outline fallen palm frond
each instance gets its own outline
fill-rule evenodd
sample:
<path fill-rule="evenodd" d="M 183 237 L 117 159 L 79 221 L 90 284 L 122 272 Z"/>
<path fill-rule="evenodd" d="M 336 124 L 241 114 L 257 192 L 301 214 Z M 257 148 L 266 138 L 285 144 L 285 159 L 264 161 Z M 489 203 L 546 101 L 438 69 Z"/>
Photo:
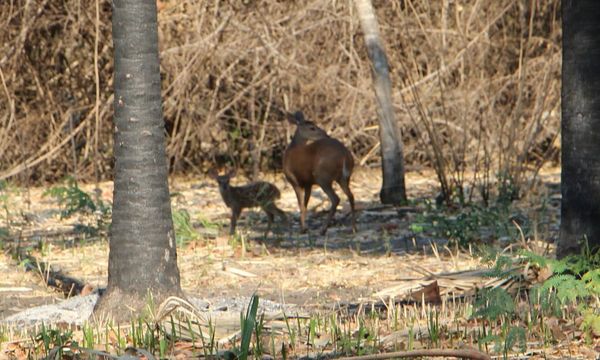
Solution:
<path fill-rule="evenodd" d="M 221 346 L 225 345 L 240 339 L 242 335 L 242 326 L 240 320 L 240 308 L 231 308 L 212 309 L 209 305 L 207 309 L 200 310 L 192 303 L 184 299 L 176 297 L 168 297 L 158 308 L 155 318 L 164 333 L 177 339 L 187 341 L 200 340 L 208 342 L 214 339 Z M 286 313 L 285 305 L 278 305 L 281 309 L 270 309 L 264 306 L 258 307 L 258 314 L 262 319 L 262 329 L 268 334 L 280 334 L 287 332 L 286 319 L 308 318 L 306 314 L 302 315 L 294 312 L 291 305 Z"/>

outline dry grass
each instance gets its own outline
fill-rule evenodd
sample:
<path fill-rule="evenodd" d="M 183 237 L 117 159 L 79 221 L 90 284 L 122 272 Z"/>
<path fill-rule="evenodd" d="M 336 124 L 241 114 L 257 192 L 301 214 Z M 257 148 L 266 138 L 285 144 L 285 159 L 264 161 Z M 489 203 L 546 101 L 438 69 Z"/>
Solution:
<path fill-rule="evenodd" d="M 349 339 L 364 339 L 358 329 L 367 329 L 374 344 L 373 352 L 390 351 L 409 347 L 412 340 L 414 348 L 477 348 L 484 322 L 472 318 L 473 300 L 460 298 L 488 285 L 510 286 L 512 281 L 520 289 L 529 285 L 530 266 L 525 279 L 491 278 L 484 275 L 486 266 L 480 258 L 451 246 L 435 245 L 435 237 L 426 237 L 420 246 L 406 248 L 402 238 L 420 238 L 409 229 L 416 213 L 400 218 L 392 208 L 377 205 L 377 194 L 380 172 L 376 169 L 359 169 L 352 184 L 360 201 L 359 232 L 353 235 L 347 228 L 348 223 L 332 226 L 327 237 L 318 237 L 311 248 L 306 237 L 297 234 L 298 219 L 294 218 L 294 237 L 278 243 L 272 237 L 262 245 L 260 235 L 267 221 L 257 218 L 258 212 L 246 212 L 238 230 L 247 241 L 242 245 L 238 239 L 221 236 L 193 241 L 178 248 L 178 262 L 182 277 L 182 285 L 187 294 L 208 300 L 233 298 L 258 292 L 262 298 L 288 304 L 298 304 L 313 317 L 292 323 L 299 336 L 293 340 L 284 321 L 275 321 L 277 349 L 281 349 L 281 342 L 292 345 L 294 355 L 316 354 L 342 348 L 340 344 Z M 38 259 L 88 284 L 103 287 L 106 283 L 108 248 L 106 240 L 87 239 L 62 231 L 86 219 L 79 213 L 68 219 L 59 219 L 57 205 L 52 199 L 41 197 L 44 188 L 31 188 L 29 192 L 15 190 L 11 197 L 11 210 L 16 220 L 24 215 L 29 221 L 10 229 L 19 243 Z M 221 200 L 215 182 L 206 178 L 199 179 L 171 178 L 174 207 L 188 209 L 195 221 L 202 217 L 227 225 L 228 212 Z M 561 331 L 562 336 L 550 344 L 543 336 L 544 326 L 536 326 L 528 333 L 527 356 L 534 358 L 559 358 L 592 355 L 597 342 L 586 344 L 574 321 L 568 320 L 552 329 Z M 13 292 L 0 300 L 0 312 L 4 317 L 25 306 L 56 301 L 50 291 L 22 293 L 15 288 L 36 283 L 41 274 L 19 275 L 14 263 L 0 257 L 0 268 L 5 267 L 9 275 L 0 287 Z M 393 300 L 401 300 L 417 285 L 431 284 L 436 279 L 442 301 L 438 305 L 415 303 L 393 305 Z M 523 209 L 551 200 L 557 193 L 558 169 L 545 169 L 541 177 L 547 184 L 538 188 L 537 199 L 528 204 L 521 202 L 514 204 Z M 432 171 L 425 176 L 410 172 L 407 179 L 412 185 L 408 191 L 411 198 L 430 197 L 434 181 Z M 20 336 L 19 329 L 4 330 L 5 341 L 0 347 L 12 351 L 33 349 L 30 337 Z M 290 187 L 284 188 L 281 176 L 262 175 L 282 188 L 281 208 L 296 212 L 295 197 Z M 548 247 L 545 241 L 552 236 L 536 235 L 515 242 L 503 250 L 508 254 L 522 245 Z M 556 223 L 559 207 L 547 203 L 547 212 L 537 221 Z M 184 340 L 172 344 L 174 353 L 200 351 Z M 435 342 L 430 328 L 433 315 L 438 315 L 442 339 Z M 124 347 L 112 340 L 99 339 L 100 348 L 116 352 Z M 312 323 L 322 324 L 316 329 L 322 337 L 310 344 L 306 336 Z M 111 199 L 112 182 L 100 183 L 103 198 Z M 319 209 L 323 206 L 318 200 L 326 197 L 319 191 L 315 191 L 313 206 Z M 518 303 L 519 316 L 531 312 L 524 301 Z M 235 324 L 239 324 L 239 313 L 227 314 Z M 310 211 L 312 224 L 319 221 L 319 215 Z M 75 329 L 74 335 L 80 342 L 82 329 Z M 233 330 L 225 328 L 223 338 L 228 338 Z M 342 337 L 331 330 L 336 326 L 343 332 Z M 392 244 L 388 252 L 383 245 L 388 239 Z M 558 318 L 552 317 L 547 324 L 559 323 Z M 92 191 L 94 185 L 83 185 L 86 191 Z M 490 329 L 498 330 L 502 327 L 495 323 Z M 496 353 L 491 343 L 486 351 Z M 448 274 L 473 269 L 477 271 Z M 235 183 L 246 181 L 239 176 Z M 336 325 L 325 325 L 329 320 Z"/>
<path fill-rule="evenodd" d="M 213 164 L 231 163 L 257 175 L 259 169 L 277 169 L 290 131 L 274 107 L 303 110 L 331 133 L 350 145 L 359 163 L 375 165 L 379 163 L 376 111 L 371 87 L 370 70 L 355 9 L 346 1 L 310 0 L 288 3 L 271 0 L 248 2 L 207 2 L 163 0 L 159 2 L 159 18 L 164 110 L 169 161 L 173 173 L 200 173 Z M 440 165 L 449 183 L 461 183 L 464 170 L 478 173 L 508 171 L 512 177 L 531 170 L 556 153 L 560 99 L 560 2 L 535 0 L 421 1 L 374 1 L 392 70 L 393 97 L 406 148 L 406 160 L 410 165 Z M 112 50 L 109 1 L 99 0 L 99 23 L 96 23 L 95 0 L 71 0 L 58 3 L 45 0 L 11 0 L 0 3 L 0 21 L 6 29 L 0 35 L 2 46 L 0 65 L 0 178 L 10 177 L 22 183 L 52 181 L 69 173 L 87 180 L 110 177 L 112 149 Z M 475 185 L 486 179 L 467 179 Z"/>
<path fill-rule="evenodd" d="M 377 301 L 396 294 L 398 286 L 405 287 L 411 284 L 411 279 L 422 279 L 432 274 L 448 273 L 481 268 L 483 264 L 478 257 L 452 247 L 431 245 L 437 243 L 435 238 L 422 237 L 412 232 L 410 225 L 416 221 L 417 214 L 410 213 L 401 218 L 393 208 L 382 208 L 377 203 L 380 172 L 375 169 L 358 171 L 352 182 L 358 205 L 358 233 L 352 234 L 347 220 L 342 220 L 349 209 L 345 199 L 336 216 L 338 222 L 330 228 L 327 236 L 310 238 L 299 233 L 296 199 L 291 187 L 287 186 L 281 176 L 262 175 L 283 190 L 278 205 L 292 216 L 293 236 L 279 241 L 274 234 L 262 244 L 262 234 L 266 223 L 264 216 L 258 209 L 244 211 L 237 230 L 245 240 L 243 247 L 239 239 L 232 239 L 225 235 L 229 222 L 229 211 L 222 201 L 216 184 L 212 179 L 192 180 L 177 177 L 171 180 L 171 191 L 179 195 L 173 199 L 173 208 L 189 210 L 195 228 L 201 232 L 200 218 L 222 225 L 221 236 L 191 242 L 178 247 L 178 262 L 182 278 L 182 286 L 187 293 L 208 298 L 219 297 L 249 296 L 255 292 L 270 300 L 318 308 L 340 302 Z M 14 195 L 11 210 L 16 216 L 23 212 L 31 222 L 11 229 L 11 233 L 22 236 L 21 247 L 29 247 L 33 256 L 68 275 L 94 286 L 106 286 L 108 255 L 108 242 L 104 239 L 72 240 L 84 236 L 73 231 L 73 225 L 85 223 L 86 215 L 79 213 L 68 219 L 60 219 L 56 202 L 48 197 L 42 197 L 43 188 L 33 188 L 28 194 L 24 192 Z M 430 198 L 434 175 L 429 172 L 425 176 L 409 172 L 407 179 L 412 184 L 408 196 Z M 322 191 L 315 189 L 309 211 L 309 225 L 315 230 L 324 217 L 316 212 L 327 209 L 329 204 Z M 537 220 L 541 224 L 553 221 L 558 214 L 558 207 L 550 207 L 545 217 Z M 103 199 L 111 200 L 112 182 L 100 183 Z M 559 174 L 555 169 L 544 174 L 544 179 L 551 184 L 557 181 Z M 443 294 L 447 294 L 453 282 L 441 279 L 439 283 Z M 541 198 L 546 198 L 550 195 L 541 191 L 532 205 L 537 208 Z M 556 229 L 550 234 L 539 232 L 540 240 L 551 238 Z M 244 179 L 240 175 L 234 179 L 235 183 L 244 183 Z M 93 185 L 85 185 L 84 190 L 92 192 Z M 460 285 L 461 293 L 470 286 Z M 532 204 L 520 203 L 525 209 Z M 24 204 L 29 199 L 31 206 Z"/>

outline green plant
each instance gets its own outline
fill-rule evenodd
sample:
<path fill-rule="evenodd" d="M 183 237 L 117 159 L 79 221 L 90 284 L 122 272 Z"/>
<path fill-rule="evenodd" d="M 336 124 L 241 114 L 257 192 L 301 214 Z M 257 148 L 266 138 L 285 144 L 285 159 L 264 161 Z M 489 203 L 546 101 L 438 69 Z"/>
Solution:
<path fill-rule="evenodd" d="M 474 304 L 475 310 L 473 317 L 482 318 L 492 322 L 499 320 L 509 320 L 515 311 L 515 306 L 514 301 L 507 291 L 502 288 L 498 287 L 496 288 L 488 288 L 480 290 Z"/>
<path fill-rule="evenodd" d="M 595 309 L 588 309 L 584 312 L 583 316 L 583 320 L 581 325 L 581 329 L 585 335 L 587 343 L 591 343 L 594 337 L 600 337 L 600 312 L 597 308 Z"/>
<path fill-rule="evenodd" d="M 478 340 L 480 343 L 486 345 L 490 343 L 494 343 L 494 351 L 502 353 L 503 358 L 507 359 L 510 351 L 517 345 L 520 352 L 524 352 L 526 349 L 526 334 L 523 328 L 516 326 L 511 326 L 507 323 L 503 323 L 500 332 L 497 334 L 492 334 L 483 332 L 484 336 Z"/>
<path fill-rule="evenodd" d="M 498 238 L 502 237 L 515 238 L 518 234 L 517 230 L 512 223 L 514 216 L 511 212 L 510 204 L 501 203 L 491 206 L 481 206 L 473 203 L 459 206 L 457 210 L 443 207 L 439 208 L 434 207 L 430 201 L 425 201 L 425 211 L 417 215 L 415 221 L 410 226 L 411 230 L 416 233 L 420 233 L 427 232 L 434 236 L 439 236 L 447 238 L 452 243 L 456 243 L 462 246 L 466 246 L 476 240 L 488 238 Z M 527 223 L 522 226 L 526 234 L 529 231 Z"/>
<path fill-rule="evenodd" d="M 386 256 L 390 256 L 392 252 L 393 248 L 391 241 L 391 237 L 388 232 L 388 231 L 384 229 L 382 233 L 382 237 L 383 247 L 385 250 L 385 252 Z"/>
<path fill-rule="evenodd" d="M 8 327 L 4 325 L 0 325 L 0 349 L 2 345 L 5 342 L 9 341 L 10 337 L 9 336 L 9 332 Z"/>
<path fill-rule="evenodd" d="M 188 211 L 184 209 L 174 209 L 172 213 L 173 223 L 175 230 L 177 244 L 181 246 L 194 240 L 200 238 L 200 234 L 195 230 L 191 223 L 190 215 Z"/>
<path fill-rule="evenodd" d="M 308 344 L 312 344 L 316 338 L 317 330 L 317 318 L 312 317 L 309 321 L 309 323 L 307 333 L 307 342 Z"/>
<path fill-rule="evenodd" d="M 524 329 L 518 326 L 513 325 L 513 321 L 517 320 L 515 310 L 515 302 L 508 292 L 502 288 L 498 287 L 496 288 L 484 289 L 479 292 L 474 305 L 475 309 L 473 317 L 485 320 L 482 325 L 482 335 L 478 342 L 485 345 L 493 341 L 495 352 L 502 352 L 504 358 L 507 358 L 509 351 L 512 351 L 515 345 L 518 345 L 521 352 L 525 351 L 526 345 L 526 335 Z M 495 332 L 491 325 L 500 323 L 500 329 Z"/>
<path fill-rule="evenodd" d="M 161 337 L 159 341 L 159 355 L 161 359 L 163 359 L 167 357 L 166 355 L 167 353 L 167 341 L 166 337 Z"/>
<path fill-rule="evenodd" d="M 585 243 L 580 254 L 559 260 L 550 259 L 528 251 L 519 252 L 519 257 L 513 258 L 491 251 L 484 260 L 494 259 L 493 265 L 487 275 L 507 279 L 521 277 L 523 261 L 532 266 L 550 271 L 550 277 L 541 284 L 534 286 L 528 293 L 526 305 L 529 309 L 516 311 L 516 301 L 520 301 L 520 295 L 515 299 L 503 288 L 484 289 L 478 292 L 472 317 L 483 320 L 479 334 L 479 344 L 486 345 L 493 342 L 495 351 L 501 352 L 505 359 L 516 345 L 521 352 L 525 350 L 526 336 L 525 328 L 531 331 L 539 330 L 538 335 L 545 343 L 554 342 L 555 331 L 547 321 L 546 317 L 573 319 L 583 315 L 581 329 L 586 334 L 596 334 L 600 321 L 594 307 L 590 308 L 590 302 L 598 304 L 600 292 L 600 259 L 597 252 L 591 251 Z M 527 326 L 516 326 L 523 322 Z M 526 295 L 522 291 L 517 294 Z"/>
<path fill-rule="evenodd" d="M 204 217 L 200 216 L 198 219 L 199 222 L 202 227 L 206 229 L 217 230 L 221 228 L 221 225 L 218 223 L 210 220 Z"/>
<path fill-rule="evenodd" d="M 598 269 L 591 270 L 585 273 L 581 278 L 585 282 L 585 287 L 592 296 L 600 297 L 600 268 L 596 268 Z"/>
<path fill-rule="evenodd" d="M 9 238 L 10 234 L 9 228 L 5 227 L 0 227 L 0 244 L 4 243 L 8 238 Z"/>
<path fill-rule="evenodd" d="M 537 290 L 540 298 L 552 298 L 554 295 L 558 301 L 563 305 L 570 303 L 575 303 L 579 300 L 583 300 L 580 304 L 584 302 L 588 298 L 594 296 L 597 298 L 600 294 L 600 251 L 592 251 L 584 240 L 581 255 L 571 255 L 560 260 L 552 259 L 548 259 L 534 253 L 526 251 L 522 252 L 522 256 L 529 262 L 542 268 L 550 269 L 551 275 Z"/>
<path fill-rule="evenodd" d="M 61 218 L 67 218 L 76 213 L 87 212 L 95 212 L 98 208 L 88 193 L 80 189 L 75 179 L 71 177 L 67 177 L 64 185 L 52 187 L 43 193 L 44 196 L 49 196 L 55 199 L 61 208 Z"/>
<path fill-rule="evenodd" d="M 73 341 L 73 332 L 69 330 L 63 331 L 59 329 L 53 329 L 48 327 L 47 328 L 43 322 L 40 330 L 35 337 L 35 341 L 38 345 L 43 347 L 43 351 L 46 358 L 51 358 L 51 354 L 55 354 L 54 358 L 59 359 L 63 359 L 64 347 L 71 343 L 74 347 L 78 347 L 77 343 Z"/>
<path fill-rule="evenodd" d="M 497 174 L 497 197 L 496 202 L 500 204 L 507 205 L 513 201 L 519 198 L 519 185 L 517 181 L 515 181 L 515 174 L 511 174 L 508 172 L 504 171 Z"/>
<path fill-rule="evenodd" d="M 88 324 L 84 324 L 83 329 L 82 327 L 83 337 L 83 347 L 91 349 L 93 349 L 96 343 L 96 338 L 94 332 L 94 328 Z"/>
<path fill-rule="evenodd" d="M 251 298 L 245 315 L 240 313 L 241 331 L 241 341 L 240 348 L 237 353 L 237 358 L 240 360 L 247 360 L 249 352 L 249 348 L 252 337 L 252 334 L 255 329 L 256 319 L 258 308 L 258 304 L 259 300 L 258 295 L 254 294 Z"/>
<path fill-rule="evenodd" d="M 410 323 L 408 327 L 408 341 L 407 348 L 409 351 L 414 349 L 415 337 L 414 328 L 414 324 L 412 323 Z"/>
<path fill-rule="evenodd" d="M 440 332 L 439 311 L 429 311 L 427 314 L 427 328 L 429 336 L 431 342 L 434 347 L 439 347 L 440 341 Z"/>
<path fill-rule="evenodd" d="M 76 214 L 89 214 L 93 215 L 92 223 L 85 223 L 75 224 L 74 229 L 77 233 L 86 236 L 96 236 L 107 233 L 108 227 L 110 223 L 111 208 L 110 204 L 98 199 L 94 202 L 92 195 L 82 190 L 78 185 L 75 179 L 68 177 L 63 185 L 51 187 L 43 193 L 43 196 L 49 196 L 59 203 L 61 218 L 68 218 Z"/>
<path fill-rule="evenodd" d="M 289 319 L 285 312 L 285 310 L 283 310 L 283 315 L 284 321 L 286 325 L 287 333 L 289 337 L 290 341 L 290 343 L 293 347 L 296 342 L 296 336 L 297 336 L 295 328 L 292 327 L 290 323 Z"/>
<path fill-rule="evenodd" d="M 354 347 L 355 352 L 359 355 L 363 355 L 365 354 L 365 350 L 364 350 L 366 342 L 366 337 L 367 337 L 369 333 L 362 320 L 363 319 L 359 319 L 359 327 L 357 332 L 356 333 L 356 344 Z M 364 338 L 365 340 L 365 344 L 361 343 Z"/>
<path fill-rule="evenodd" d="M 262 337 L 265 325 L 264 312 L 260 317 L 258 321 L 255 322 L 254 330 L 255 334 L 256 341 L 255 346 L 253 353 L 255 359 L 261 359 L 264 352 L 263 346 L 261 341 L 260 340 Z"/>
<path fill-rule="evenodd" d="M 337 335 L 339 340 L 340 349 L 342 353 L 350 354 L 354 348 L 354 344 L 352 338 L 352 332 L 348 325 L 349 324 L 344 324 L 345 325 L 343 328 L 339 329 L 339 331 Z"/>
<path fill-rule="evenodd" d="M 552 291 L 555 291 L 557 297 L 561 304 L 574 303 L 579 299 L 583 299 L 587 297 L 589 293 L 585 286 L 583 281 L 570 274 L 556 274 L 544 282 L 540 289 L 543 297 L 544 296 Z"/>
<path fill-rule="evenodd" d="M 492 262 L 492 268 L 484 274 L 489 277 L 508 278 L 519 275 L 517 268 L 515 265 L 515 260 L 511 257 L 499 254 L 495 249 L 489 249 L 489 253 L 482 258 L 483 262 Z"/>

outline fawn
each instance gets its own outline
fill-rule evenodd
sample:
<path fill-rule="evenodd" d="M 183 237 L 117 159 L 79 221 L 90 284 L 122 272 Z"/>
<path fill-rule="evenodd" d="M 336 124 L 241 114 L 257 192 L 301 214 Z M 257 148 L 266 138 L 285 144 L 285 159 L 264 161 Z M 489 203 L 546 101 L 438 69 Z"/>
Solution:
<path fill-rule="evenodd" d="M 301 232 L 306 232 L 306 212 L 313 184 L 319 185 L 329 198 L 331 205 L 327 219 L 321 230 L 321 235 L 325 234 L 330 223 L 333 218 L 340 200 L 332 187 L 333 181 L 338 183 L 346 195 L 350 203 L 352 218 L 352 230 L 356 232 L 354 197 L 350 189 L 349 184 L 354 165 L 353 157 L 349 150 L 339 141 L 331 137 L 327 133 L 312 122 L 305 119 L 302 111 L 298 111 L 288 116 L 288 121 L 296 126 L 296 130 L 290 143 L 284 152 L 283 161 L 283 169 L 285 176 L 292 186 L 296 194 L 300 210 Z"/>
<path fill-rule="evenodd" d="M 230 235 L 234 234 L 238 218 L 244 208 L 261 207 L 267 215 L 268 221 L 268 225 L 264 236 L 267 236 L 271 228 L 275 215 L 279 216 L 286 224 L 288 222 L 286 213 L 275 205 L 275 200 L 280 198 L 281 194 L 276 186 L 268 182 L 261 181 L 255 182 L 242 186 L 234 186 L 230 185 L 231 178 L 235 176 L 235 170 L 230 171 L 224 175 L 219 175 L 214 169 L 208 174 L 218 183 L 221 196 L 227 207 L 231 208 Z"/>

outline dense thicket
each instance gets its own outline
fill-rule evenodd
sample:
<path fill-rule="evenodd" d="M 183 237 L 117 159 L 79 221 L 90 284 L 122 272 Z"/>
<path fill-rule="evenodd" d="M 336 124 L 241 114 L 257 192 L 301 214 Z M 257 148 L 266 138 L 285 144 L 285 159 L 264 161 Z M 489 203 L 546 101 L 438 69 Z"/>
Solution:
<path fill-rule="evenodd" d="M 291 130 L 277 109 L 301 110 L 351 147 L 359 165 L 379 163 L 376 111 L 371 83 L 370 68 L 358 20 L 351 2 L 330 0 L 278 1 L 229 1 L 159 0 L 159 23 L 163 95 L 169 163 L 173 173 L 200 173 L 215 163 L 230 163 L 248 170 L 281 168 L 281 155 Z M 556 153 L 560 111 L 560 0 L 439 0 L 374 1 L 391 67 L 395 105 L 404 140 L 407 165 L 432 165 L 448 174 L 448 182 L 459 181 L 463 170 L 508 174 L 517 179 Z M 13 176 L 12 181 L 52 181 L 71 173 L 88 180 L 111 177 L 112 139 L 112 49 L 109 0 L 8 0 L 0 2 L 0 45 L 0 177 Z M 96 22 L 95 3 L 99 1 L 99 23 Z M 96 100 L 96 68 L 99 94 Z"/>

